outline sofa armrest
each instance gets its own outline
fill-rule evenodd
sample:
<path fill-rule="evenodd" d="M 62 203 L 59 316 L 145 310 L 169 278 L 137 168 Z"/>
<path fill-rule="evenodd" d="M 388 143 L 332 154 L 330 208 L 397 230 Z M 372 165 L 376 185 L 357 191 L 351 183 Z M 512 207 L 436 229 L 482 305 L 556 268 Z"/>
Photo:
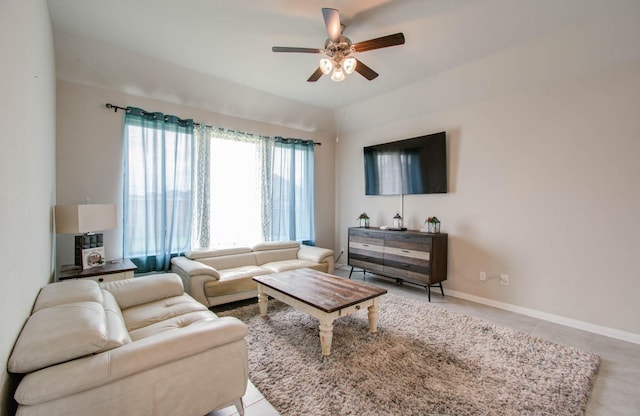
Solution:
<path fill-rule="evenodd" d="M 186 292 L 199 302 L 208 307 L 211 306 L 208 301 L 204 288 L 206 282 L 211 281 L 219 280 L 220 276 L 217 270 L 214 268 L 186 257 L 174 257 L 171 261 L 171 271 L 177 274 L 182 278 Z"/>
<path fill-rule="evenodd" d="M 125 309 L 134 306 L 175 296 L 181 296 L 184 292 L 184 288 L 180 277 L 173 273 L 162 273 L 133 278 L 101 283 L 101 288 L 112 293 L 121 309 Z"/>
<path fill-rule="evenodd" d="M 331 274 L 334 272 L 334 260 L 333 256 L 334 254 L 333 250 L 312 246 L 304 245 L 300 245 L 300 249 L 297 256 L 300 259 L 311 261 L 318 263 L 328 263 L 328 273 Z"/>
<path fill-rule="evenodd" d="M 33 405 L 98 387 L 138 373 L 153 369 L 172 362 L 224 345 L 237 342 L 239 348 L 244 349 L 246 355 L 246 345 L 244 338 L 247 334 L 247 326 L 238 319 L 231 317 L 216 318 L 212 313 L 212 319 L 200 321 L 187 326 L 170 331 L 166 331 L 96 355 L 91 355 L 50 367 L 28 374 L 23 378 L 16 391 L 15 398 L 22 405 Z M 207 362 L 202 365 L 216 365 L 213 363 Z"/>
<path fill-rule="evenodd" d="M 186 273 L 191 276 L 200 275 L 204 275 L 211 276 L 214 280 L 218 280 L 220 276 L 219 272 L 214 268 L 195 260 L 190 259 L 186 257 L 175 257 L 171 259 L 172 267 L 176 266 Z"/>

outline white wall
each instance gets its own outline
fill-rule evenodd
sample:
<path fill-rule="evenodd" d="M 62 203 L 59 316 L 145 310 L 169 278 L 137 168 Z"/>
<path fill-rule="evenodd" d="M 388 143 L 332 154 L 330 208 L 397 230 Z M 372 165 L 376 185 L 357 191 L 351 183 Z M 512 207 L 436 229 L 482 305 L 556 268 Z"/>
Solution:
<path fill-rule="evenodd" d="M 19 333 L 30 312 L 39 288 L 51 280 L 53 271 L 52 232 L 52 211 L 55 189 L 55 75 L 52 37 L 47 7 L 45 0 L 3 0 L 0 4 L 0 54 L 3 62 L 0 66 L 0 187 L 0 264 L 0 361 L 5 369 L 0 373 L 0 415 L 10 414 L 9 377 L 6 371 L 6 363 Z"/>
<path fill-rule="evenodd" d="M 272 124 L 228 116 L 182 105 L 125 94 L 106 89 L 58 80 L 57 95 L 57 204 L 83 203 L 86 197 L 90 198 L 92 203 L 116 203 L 120 219 L 122 211 L 122 167 L 121 163 L 122 129 L 122 112 L 115 113 L 105 108 L 107 102 L 120 106 L 135 106 L 151 111 L 158 111 L 226 128 L 266 135 L 274 135 L 312 139 L 323 144 L 315 147 L 315 192 L 316 241 L 318 246 L 331 248 L 334 240 L 335 205 L 334 200 L 334 140 L 327 137 L 330 133 L 301 131 Z M 118 229 L 104 232 L 105 254 L 108 259 L 122 257 L 122 221 Z M 73 235 L 57 235 L 57 265 L 73 264 Z"/>
<path fill-rule="evenodd" d="M 347 247 L 347 227 L 355 226 L 358 213 L 368 211 L 374 225 L 390 224 L 392 216 L 400 207 L 400 197 L 364 197 L 362 146 L 445 130 L 448 134 L 449 194 L 405 196 L 405 218 L 411 228 L 419 228 L 426 217 L 435 215 L 442 220 L 442 231 L 449 233 L 449 271 L 444 290 L 560 317 L 612 330 L 612 335 L 636 341 L 640 340 L 640 305 L 636 299 L 640 289 L 640 273 L 635 256 L 640 243 L 640 164 L 637 159 L 640 154 L 640 62 L 612 66 L 571 80 L 548 81 L 516 91 L 416 115 L 408 103 L 429 96 L 416 85 L 413 91 L 386 95 L 377 101 L 346 109 L 348 118 L 371 120 L 342 136 L 337 147 L 337 247 Z M 479 271 L 486 271 L 489 276 L 509 273 L 511 285 L 502 287 L 496 279 L 479 282 Z M 377 123 L 376 105 L 391 121 Z"/>

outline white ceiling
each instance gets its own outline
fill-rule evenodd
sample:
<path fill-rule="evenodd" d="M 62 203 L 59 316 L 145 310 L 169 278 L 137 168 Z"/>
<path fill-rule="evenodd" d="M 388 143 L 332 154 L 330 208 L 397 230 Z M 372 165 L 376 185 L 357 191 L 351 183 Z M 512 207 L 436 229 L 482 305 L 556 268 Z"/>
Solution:
<path fill-rule="evenodd" d="M 599 17 L 615 4 L 629 4 L 638 0 L 371 0 L 366 1 L 322 0 L 48 0 L 54 33 L 58 78 L 114 88 L 132 94 L 162 96 L 173 101 L 188 101 L 190 97 L 205 100 L 201 93 L 204 85 L 215 85 L 218 91 L 242 91 L 248 88 L 314 106 L 331 109 L 352 105 L 426 79 L 435 79 L 442 73 L 526 44 Z M 320 56 L 315 54 L 272 53 L 271 46 L 293 46 L 322 48 L 327 35 L 321 12 L 322 7 L 337 8 L 346 27 L 344 34 L 355 42 L 399 32 L 404 32 L 407 44 L 363 53 L 357 57 L 381 75 L 370 82 L 356 73 L 348 76 L 344 82 L 334 83 L 326 75 L 314 84 L 305 81 L 316 68 Z"/>

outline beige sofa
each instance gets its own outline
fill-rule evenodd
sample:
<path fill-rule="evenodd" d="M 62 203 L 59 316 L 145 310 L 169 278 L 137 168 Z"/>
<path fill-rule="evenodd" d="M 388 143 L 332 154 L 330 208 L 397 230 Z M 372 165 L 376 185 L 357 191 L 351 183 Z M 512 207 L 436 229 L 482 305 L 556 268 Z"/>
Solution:
<path fill-rule="evenodd" d="M 278 242 L 265 242 L 249 247 L 237 247 L 225 249 L 201 249 L 188 252 L 183 256 L 172 258 L 171 270 L 182 277 L 187 292 L 204 305 L 208 307 L 251 298 L 257 296 L 257 286 L 251 277 L 301 268 L 311 268 L 332 274 L 334 270 L 334 251 L 313 246 L 301 245 L 294 241 L 282 241 Z"/>
<path fill-rule="evenodd" d="M 241 399 L 246 390 L 248 378 L 247 349 L 245 339 L 247 328 L 240 320 L 228 317 L 220 318 L 185 293 L 181 280 L 177 275 L 170 273 L 99 284 L 91 280 L 71 280 L 47 285 L 40 291 L 33 309 L 16 343 L 8 362 L 9 372 L 25 374 L 18 386 L 14 396 L 18 404 L 17 415 L 203 415 L 213 410 L 234 404 L 243 415 Z"/>

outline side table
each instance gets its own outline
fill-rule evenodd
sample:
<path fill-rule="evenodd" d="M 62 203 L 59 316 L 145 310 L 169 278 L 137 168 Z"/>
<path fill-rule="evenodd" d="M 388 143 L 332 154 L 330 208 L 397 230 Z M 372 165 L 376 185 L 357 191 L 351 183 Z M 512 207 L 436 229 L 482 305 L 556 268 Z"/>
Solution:
<path fill-rule="evenodd" d="M 79 266 L 71 265 L 62 265 L 57 280 L 60 281 L 70 279 L 83 279 L 87 278 L 99 282 L 106 282 L 133 278 L 134 272 L 137 268 L 131 260 L 127 259 L 120 259 L 109 261 L 101 266 L 85 269 Z"/>

